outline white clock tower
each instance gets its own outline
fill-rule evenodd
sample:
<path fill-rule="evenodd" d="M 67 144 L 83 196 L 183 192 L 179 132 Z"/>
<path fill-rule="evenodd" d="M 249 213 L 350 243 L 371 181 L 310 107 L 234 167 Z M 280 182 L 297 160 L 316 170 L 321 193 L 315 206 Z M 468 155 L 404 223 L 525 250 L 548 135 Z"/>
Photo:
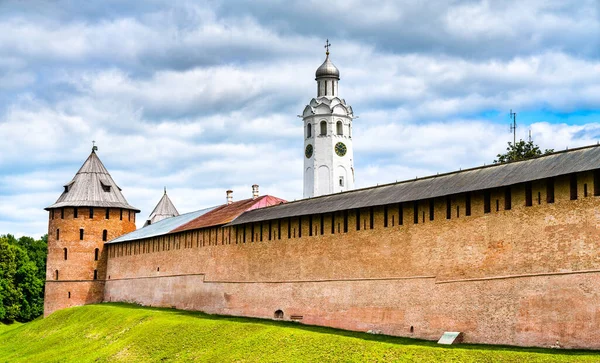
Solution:
<path fill-rule="evenodd" d="M 354 118 L 352 109 L 338 94 L 339 71 L 329 59 L 329 42 L 324 46 L 327 50 L 325 62 L 316 70 L 317 92 L 317 97 L 312 99 L 305 108 L 302 115 L 304 126 L 304 198 L 330 194 L 353 189 L 354 185 L 354 175 L 352 137 L 352 122 Z"/>

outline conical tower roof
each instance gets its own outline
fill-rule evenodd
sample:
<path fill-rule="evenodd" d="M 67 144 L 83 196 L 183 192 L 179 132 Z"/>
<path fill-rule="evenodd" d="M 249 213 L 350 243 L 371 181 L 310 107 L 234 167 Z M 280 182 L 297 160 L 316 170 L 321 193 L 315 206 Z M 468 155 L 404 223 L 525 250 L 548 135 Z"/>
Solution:
<path fill-rule="evenodd" d="M 68 184 L 64 185 L 64 190 L 62 194 L 54 204 L 44 209 L 47 210 L 65 207 L 99 207 L 122 208 L 139 212 L 139 209 L 129 205 L 127 201 L 121 192 L 121 190 L 114 181 L 111 176 L 98 157 L 94 149 L 75 176 Z"/>
<path fill-rule="evenodd" d="M 144 227 L 155 223 L 164 219 L 172 217 L 179 216 L 178 212 L 174 205 L 168 196 L 165 187 L 164 193 L 162 197 L 146 221 Z"/>

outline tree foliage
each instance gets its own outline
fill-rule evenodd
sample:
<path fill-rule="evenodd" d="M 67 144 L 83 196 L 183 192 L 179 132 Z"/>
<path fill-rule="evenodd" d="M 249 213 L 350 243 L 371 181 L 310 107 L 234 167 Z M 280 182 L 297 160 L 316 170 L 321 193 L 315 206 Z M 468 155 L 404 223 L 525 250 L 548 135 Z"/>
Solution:
<path fill-rule="evenodd" d="M 40 316 L 43 312 L 44 285 L 47 248 L 47 234 L 38 240 L 28 237 L 22 237 L 18 239 L 9 234 L 0 236 L 0 321 L 28 321 Z"/>
<path fill-rule="evenodd" d="M 514 144 L 508 141 L 508 146 L 505 153 L 497 155 L 497 160 L 494 160 L 494 163 L 501 163 L 513 161 L 523 160 L 542 155 L 548 154 L 554 152 L 554 149 L 545 149 L 544 153 L 540 150 L 539 146 L 535 145 L 532 140 L 528 141 L 520 140 Z"/>

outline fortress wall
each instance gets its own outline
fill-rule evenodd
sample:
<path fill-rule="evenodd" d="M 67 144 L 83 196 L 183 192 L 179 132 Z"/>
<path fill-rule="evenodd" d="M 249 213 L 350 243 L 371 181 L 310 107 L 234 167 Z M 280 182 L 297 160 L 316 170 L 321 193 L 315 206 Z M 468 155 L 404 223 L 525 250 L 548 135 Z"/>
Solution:
<path fill-rule="evenodd" d="M 219 314 L 271 318 L 276 310 L 283 310 L 285 321 L 294 316 L 302 316 L 301 323 L 327 326 L 359 331 L 378 330 L 385 334 L 436 340 L 446 331 L 465 331 L 465 341 L 473 343 L 504 344 L 527 346 L 549 346 L 557 343 L 566 348 L 600 348 L 600 334 L 597 328 L 600 317 L 598 305 L 600 278 L 598 274 L 577 274 L 571 275 L 545 276 L 448 284 L 440 284 L 434 279 L 340 281 L 282 283 L 228 283 L 204 281 L 201 275 L 195 275 L 106 281 L 106 301 L 129 301 L 151 306 L 163 306 Z"/>
<path fill-rule="evenodd" d="M 288 239 L 288 219 L 281 220 L 281 240 L 279 236 L 279 221 L 271 221 L 271 241 L 268 237 L 268 222 L 263 223 L 261 243 L 259 225 L 218 229 L 212 236 L 231 232 L 231 238 L 202 244 L 199 239 L 205 232 L 189 232 L 166 238 L 171 242 L 170 250 L 163 250 L 159 239 L 110 246 L 105 301 L 130 301 L 153 306 L 172 306 L 215 313 L 272 318 L 275 310 L 282 309 L 287 319 L 300 314 L 304 323 L 331 326 L 354 330 L 379 330 L 388 334 L 436 339 L 445 331 L 463 331 L 467 342 L 546 346 L 559 341 L 562 346 L 600 348 L 600 337 L 597 332 L 600 258 L 598 254 L 600 205 L 593 193 L 591 174 L 578 175 L 579 200 L 570 200 L 569 177 L 555 178 L 555 203 L 546 203 L 546 181 L 532 183 L 533 206 L 525 207 L 525 185 L 511 187 L 512 209 L 504 210 L 504 189 L 490 190 L 490 214 L 484 213 L 483 192 L 471 193 L 471 216 L 465 216 L 465 195 L 451 196 L 451 219 L 446 219 L 446 198 L 434 199 L 434 220 L 430 221 L 430 202 L 421 200 L 417 205 L 418 224 L 414 223 L 414 204 L 406 202 L 402 207 L 402 226 L 398 225 L 400 214 L 398 206 L 387 206 L 388 227 L 384 227 L 384 207 L 373 208 L 373 229 L 370 229 L 370 208 L 360 209 L 359 231 L 355 211 L 348 212 L 348 232 L 343 234 L 343 212 L 336 213 L 334 224 L 335 234 L 331 234 L 331 215 L 325 215 L 322 236 L 320 215 L 312 216 L 313 237 L 309 235 L 309 217 L 291 219 L 292 238 Z M 588 184 L 588 197 L 583 196 L 583 184 Z"/>

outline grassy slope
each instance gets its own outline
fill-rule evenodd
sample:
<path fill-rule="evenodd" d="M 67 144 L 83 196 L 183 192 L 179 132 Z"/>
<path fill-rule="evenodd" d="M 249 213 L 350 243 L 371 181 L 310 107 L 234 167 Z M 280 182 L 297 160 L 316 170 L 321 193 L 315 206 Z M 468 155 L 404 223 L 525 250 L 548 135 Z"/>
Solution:
<path fill-rule="evenodd" d="M 0 323 L 0 334 L 1 334 L 7 331 L 20 327 L 22 324 L 23 323 L 15 322 L 14 323 L 8 324 L 4 324 Z"/>
<path fill-rule="evenodd" d="M 166 309 L 145 308 L 122 304 L 101 304 L 62 310 L 47 318 L 20 325 L 0 326 L 0 361 L 48 362 L 53 361 L 150 361 L 173 360 L 270 362 L 275 361 L 366 361 L 370 362 L 391 361 L 497 362 L 563 362 L 600 361 L 600 353 L 580 351 L 558 351 L 467 345 L 452 347 L 441 347 L 431 342 L 358 333 L 265 320 L 216 316 Z"/>

